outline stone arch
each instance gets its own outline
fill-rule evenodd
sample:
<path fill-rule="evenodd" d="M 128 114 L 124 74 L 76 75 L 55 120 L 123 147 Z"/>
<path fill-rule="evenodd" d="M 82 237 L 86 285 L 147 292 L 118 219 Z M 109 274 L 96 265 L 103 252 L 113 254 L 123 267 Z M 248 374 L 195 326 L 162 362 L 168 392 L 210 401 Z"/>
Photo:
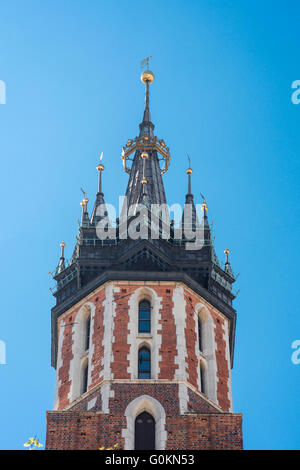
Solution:
<path fill-rule="evenodd" d="M 125 440 L 125 450 L 134 450 L 134 443 L 135 421 L 136 417 L 141 413 L 145 411 L 152 415 L 155 421 L 155 446 L 156 450 L 164 450 L 166 446 L 167 434 L 165 429 L 166 421 L 166 414 L 164 409 L 158 400 L 148 395 L 143 395 L 138 397 L 129 403 L 125 411 L 125 414 L 127 422 L 127 428 L 122 430 L 122 435 Z"/>
<path fill-rule="evenodd" d="M 69 401 L 71 402 L 80 396 L 82 388 L 82 384 L 81 380 L 82 376 L 81 372 L 84 360 L 88 362 L 88 386 L 91 381 L 91 368 L 93 351 L 92 336 L 94 322 L 94 318 L 96 307 L 92 302 L 85 302 L 78 311 L 74 319 L 73 336 L 74 337 L 72 350 L 73 356 L 70 367 L 70 371 L 71 385 Z M 86 326 L 89 317 L 90 319 L 90 342 L 88 351 L 85 347 L 86 333 Z"/>
<path fill-rule="evenodd" d="M 159 374 L 159 350 L 161 346 L 161 334 L 156 333 L 159 329 L 160 311 L 160 304 L 161 300 L 158 296 L 154 289 L 147 286 L 141 286 L 132 293 L 129 299 L 129 322 L 128 327 L 130 332 L 128 336 L 128 344 L 130 344 L 130 351 L 128 357 L 129 363 L 128 372 L 130 373 L 131 379 L 137 379 L 138 375 L 138 367 L 137 358 L 139 348 L 146 342 L 151 352 L 151 376 L 153 379 L 157 379 Z M 151 333 L 139 333 L 138 328 L 138 316 L 139 302 L 144 299 L 150 301 L 151 311 Z"/>
<path fill-rule="evenodd" d="M 201 389 L 200 365 L 204 368 L 205 386 L 205 395 L 216 403 L 218 403 L 217 396 L 217 367 L 216 360 L 215 325 L 212 316 L 208 308 L 203 303 L 198 303 L 195 309 L 197 316 L 197 320 L 199 319 L 201 323 L 202 339 L 201 338 L 202 349 L 201 353 L 198 346 L 197 348 L 198 366 L 198 379 L 199 389 Z M 197 333 L 197 346 L 199 345 L 198 326 L 197 322 L 196 335 Z"/>

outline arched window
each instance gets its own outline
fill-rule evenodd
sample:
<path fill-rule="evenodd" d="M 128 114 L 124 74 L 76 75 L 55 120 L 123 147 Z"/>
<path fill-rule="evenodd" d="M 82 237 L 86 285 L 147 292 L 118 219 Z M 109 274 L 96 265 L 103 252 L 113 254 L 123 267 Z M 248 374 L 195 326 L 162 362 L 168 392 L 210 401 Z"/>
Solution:
<path fill-rule="evenodd" d="M 141 300 L 139 304 L 139 322 L 138 329 L 139 333 L 150 333 L 151 331 L 151 309 L 150 302 L 147 300 Z"/>
<path fill-rule="evenodd" d="M 90 341 L 90 333 L 91 319 L 90 315 L 89 315 L 85 322 L 85 350 L 87 350 L 89 349 Z"/>
<path fill-rule="evenodd" d="M 150 350 L 146 347 L 142 347 L 138 352 L 138 378 L 141 379 L 150 379 L 151 377 L 151 355 Z"/>
<path fill-rule="evenodd" d="M 198 315 L 198 339 L 199 351 L 202 352 L 203 350 L 203 340 L 202 336 L 203 334 L 202 321 L 201 319 Z"/>
<path fill-rule="evenodd" d="M 86 392 L 88 388 L 88 362 L 87 362 L 83 365 L 82 370 L 82 379 L 81 394 L 82 394 Z"/>
<path fill-rule="evenodd" d="M 135 420 L 135 443 L 134 450 L 155 450 L 155 421 L 153 417 L 147 412 L 143 412 L 137 416 Z"/>
<path fill-rule="evenodd" d="M 202 361 L 200 361 L 200 386 L 201 392 L 205 395 L 207 395 L 206 388 L 206 374 L 205 367 Z"/>

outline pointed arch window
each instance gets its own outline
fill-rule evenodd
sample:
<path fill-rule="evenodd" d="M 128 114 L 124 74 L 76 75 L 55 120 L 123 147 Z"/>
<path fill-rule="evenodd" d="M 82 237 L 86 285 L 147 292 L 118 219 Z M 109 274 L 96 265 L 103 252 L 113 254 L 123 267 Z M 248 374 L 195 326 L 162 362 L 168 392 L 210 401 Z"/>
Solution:
<path fill-rule="evenodd" d="M 138 378 L 141 379 L 150 379 L 151 377 L 151 354 L 149 348 L 145 347 L 140 348 L 138 352 Z"/>
<path fill-rule="evenodd" d="M 82 382 L 81 393 L 83 394 L 87 391 L 88 387 L 88 362 L 87 362 L 83 365 L 82 370 Z"/>
<path fill-rule="evenodd" d="M 147 412 L 142 412 L 136 417 L 135 422 L 135 443 L 134 450 L 155 450 L 155 421 L 153 417 Z"/>
<path fill-rule="evenodd" d="M 90 343 L 90 333 L 91 319 L 90 315 L 89 315 L 85 323 L 85 351 L 89 349 Z"/>
<path fill-rule="evenodd" d="M 203 332 L 202 321 L 200 317 L 198 315 L 198 341 L 199 351 L 202 352 L 203 350 Z"/>
<path fill-rule="evenodd" d="M 151 306 L 149 301 L 144 299 L 144 300 L 140 301 L 139 306 L 138 329 L 139 333 L 150 333 L 151 331 Z"/>
<path fill-rule="evenodd" d="M 205 395 L 207 395 L 206 388 L 206 374 L 205 367 L 202 361 L 200 361 L 200 388 L 201 392 Z"/>

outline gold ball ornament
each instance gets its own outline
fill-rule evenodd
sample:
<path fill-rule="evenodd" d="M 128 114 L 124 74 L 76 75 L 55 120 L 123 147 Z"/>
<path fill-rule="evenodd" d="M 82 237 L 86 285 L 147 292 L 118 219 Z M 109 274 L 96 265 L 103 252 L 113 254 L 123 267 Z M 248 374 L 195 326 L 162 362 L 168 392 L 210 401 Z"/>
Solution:
<path fill-rule="evenodd" d="M 153 83 L 154 79 L 154 73 L 149 70 L 145 70 L 147 71 L 143 71 L 141 75 L 141 80 L 145 85 L 148 81 L 149 84 Z"/>

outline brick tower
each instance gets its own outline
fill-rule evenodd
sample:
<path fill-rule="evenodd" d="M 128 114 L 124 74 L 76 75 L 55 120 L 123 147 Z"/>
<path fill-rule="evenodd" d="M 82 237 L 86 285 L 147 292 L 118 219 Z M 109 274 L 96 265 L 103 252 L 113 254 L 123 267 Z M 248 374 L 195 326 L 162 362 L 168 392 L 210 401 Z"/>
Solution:
<path fill-rule="evenodd" d="M 227 249 L 225 266 L 221 266 L 214 249 L 205 198 L 199 215 L 191 189 L 192 168 L 188 168 L 188 190 L 183 211 L 176 223 L 169 216 L 162 176 L 168 170 L 170 154 L 165 142 L 154 135 L 154 126 L 151 120 L 149 102 L 149 88 L 154 79 L 153 73 L 147 70 L 140 76 L 145 86 L 145 109 L 138 136 L 128 141 L 123 148 L 122 157 L 124 169 L 130 176 L 120 217 L 113 225 L 109 219 L 102 189 L 102 161 L 97 167 L 99 174 L 99 184 L 92 216 L 88 215 L 86 193 L 82 202 L 82 215 L 76 245 L 70 263 L 65 262 L 63 242 L 61 256 L 54 278 L 57 284 L 55 293 L 56 303 L 52 310 L 52 364 L 57 370 L 54 410 L 47 412 L 47 449 L 95 449 L 117 445 L 119 449 L 131 450 L 138 449 L 242 449 L 242 416 L 232 412 L 231 370 L 233 363 L 236 313 L 232 306 L 232 285 L 235 279 L 229 262 Z"/>

